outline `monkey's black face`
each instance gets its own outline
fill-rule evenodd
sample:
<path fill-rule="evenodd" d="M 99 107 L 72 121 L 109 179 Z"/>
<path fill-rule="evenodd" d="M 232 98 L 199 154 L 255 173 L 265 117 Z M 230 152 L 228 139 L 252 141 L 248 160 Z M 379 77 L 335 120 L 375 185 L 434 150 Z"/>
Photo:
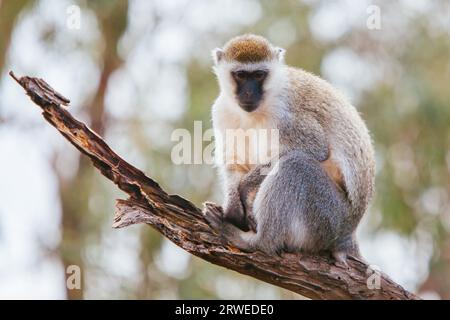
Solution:
<path fill-rule="evenodd" d="M 250 71 L 239 70 L 231 73 L 234 80 L 236 84 L 236 96 L 239 104 L 241 108 L 248 112 L 251 112 L 257 109 L 263 97 L 263 86 L 264 82 L 268 75 L 268 71 L 264 70 L 260 70 Z"/>

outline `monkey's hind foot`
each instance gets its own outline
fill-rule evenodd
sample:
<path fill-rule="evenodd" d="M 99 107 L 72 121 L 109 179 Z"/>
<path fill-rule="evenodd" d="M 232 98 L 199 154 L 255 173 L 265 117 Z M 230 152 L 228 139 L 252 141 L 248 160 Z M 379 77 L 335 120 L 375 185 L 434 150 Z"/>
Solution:
<path fill-rule="evenodd" d="M 208 224 L 220 235 L 222 243 L 225 247 L 229 242 L 234 246 L 242 251 L 247 252 L 254 251 L 254 248 L 246 241 L 241 238 L 242 231 L 233 225 L 223 220 L 223 211 L 222 207 L 210 202 L 205 202 L 203 212 L 204 217 Z"/>
<path fill-rule="evenodd" d="M 222 228 L 223 222 L 223 211 L 222 207 L 211 202 L 204 202 L 204 207 L 202 211 L 205 219 L 210 226 L 215 230 L 219 232 Z"/>
<path fill-rule="evenodd" d="M 334 260 L 334 265 L 336 265 L 338 267 L 348 269 L 349 267 L 348 263 L 348 259 L 349 257 L 347 252 L 343 251 L 333 251 L 331 254 Z"/>

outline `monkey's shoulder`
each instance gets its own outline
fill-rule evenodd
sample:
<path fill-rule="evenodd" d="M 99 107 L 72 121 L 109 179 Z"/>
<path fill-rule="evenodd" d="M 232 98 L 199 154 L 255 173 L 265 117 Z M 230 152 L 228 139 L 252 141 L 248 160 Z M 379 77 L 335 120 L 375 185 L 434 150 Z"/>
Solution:
<path fill-rule="evenodd" d="M 292 67 L 288 67 L 287 72 L 287 79 L 289 100 L 294 108 L 303 108 L 312 111 L 319 111 L 326 109 L 333 108 L 337 106 L 345 106 L 349 105 L 346 97 L 329 83 L 327 81 L 316 75 L 299 68 Z"/>

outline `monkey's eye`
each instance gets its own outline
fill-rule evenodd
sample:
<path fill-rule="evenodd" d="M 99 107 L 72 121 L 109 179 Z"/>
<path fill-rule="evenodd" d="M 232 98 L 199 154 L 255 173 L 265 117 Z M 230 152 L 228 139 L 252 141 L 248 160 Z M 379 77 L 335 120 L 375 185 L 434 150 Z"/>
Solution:
<path fill-rule="evenodd" d="M 259 70 L 254 72 L 254 76 L 255 80 L 259 81 L 263 81 L 266 77 L 267 75 L 267 71 Z"/>
<path fill-rule="evenodd" d="M 245 80 L 247 76 L 247 73 L 244 71 L 237 71 L 233 73 L 233 77 L 234 76 L 236 80 Z"/>

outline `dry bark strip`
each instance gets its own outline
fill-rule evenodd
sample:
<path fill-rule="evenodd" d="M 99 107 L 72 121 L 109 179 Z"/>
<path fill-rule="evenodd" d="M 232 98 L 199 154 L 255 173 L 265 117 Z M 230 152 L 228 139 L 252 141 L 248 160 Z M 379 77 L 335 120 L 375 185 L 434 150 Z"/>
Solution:
<path fill-rule="evenodd" d="M 201 210 L 190 202 L 176 195 L 169 195 L 153 180 L 121 158 L 105 143 L 103 139 L 81 122 L 75 119 L 65 108 L 71 102 L 53 89 L 42 79 L 30 77 L 17 78 L 11 71 L 11 76 L 21 85 L 34 103 L 41 107 L 44 118 L 81 152 L 89 157 L 95 166 L 106 177 L 115 183 L 118 187 L 129 195 L 128 200 L 117 200 L 116 211 L 113 227 L 120 228 L 139 223 L 145 223 L 153 227 L 170 240 L 190 253 L 212 263 L 292 291 L 312 299 L 420 299 L 417 296 L 407 291 L 380 272 L 380 289 L 369 289 L 367 282 L 370 275 L 369 266 L 360 260 L 350 260 L 348 268 L 335 265 L 328 256 L 284 253 L 280 256 L 271 256 L 260 252 L 244 253 L 230 245 L 223 246 L 219 235 L 207 225 L 203 217 Z M 213 204 L 208 204 L 209 210 L 221 210 L 221 208 Z"/>

